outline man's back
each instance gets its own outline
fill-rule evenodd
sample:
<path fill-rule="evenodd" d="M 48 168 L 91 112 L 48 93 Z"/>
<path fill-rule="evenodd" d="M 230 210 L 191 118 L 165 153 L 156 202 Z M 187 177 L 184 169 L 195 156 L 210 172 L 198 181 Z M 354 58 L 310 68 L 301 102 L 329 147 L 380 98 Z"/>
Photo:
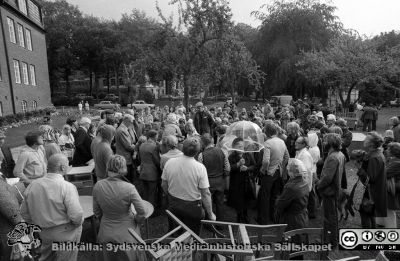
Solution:
<path fill-rule="evenodd" d="M 282 167 L 282 163 L 289 158 L 289 157 L 285 143 L 283 140 L 277 137 L 274 137 L 269 139 L 265 142 L 265 146 L 263 158 L 263 165 L 262 169 L 267 171 L 269 175 L 273 175 L 277 169 Z"/>
<path fill-rule="evenodd" d="M 43 228 L 48 228 L 64 224 L 71 223 L 79 225 L 83 223 L 83 211 L 79 201 L 79 196 L 76 187 L 63 179 L 62 175 L 49 173 L 44 177 L 33 181 L 28 187 L 25 192 L 25 200 L 23 205 L 22 214 L 24 218 Z"/>
<path fill-rule="evenodd" d="M 73 166 L 77 166 L 85 164 L 87 162 L 92 159 L 92 155 L 90 149 L 91 145 L 91 141 L 92 141 L 89 135 L 85 130 L 84 128 L 80 127 L 77 131 L 75 135 L 75 147 L 76 149 L 73 158 Z"/>
<path fill-rule="evenodd" d="M 204 188 L 208 188 L 209 184 L 206 169 L 204 165 L 198 162 L 194 158 L 183 156 L 182 157 L 171 159 L 166 163 L 162 176 L 162 179 L 168 181 L 168 192 L 173 196 L 180 199 L 190 201 L 201 200 L 201 194 L 199 189 Z"/>
<path fill-rule="evenodd" d="M 141 161 L 140 178 L 144 180 L 155 181 L 159 177 L 160 169 L 160 158 L 158 150 L 157 145 L 154 141 L 147 141 L 141 145 L 139 151 L 140 159 Z"/>

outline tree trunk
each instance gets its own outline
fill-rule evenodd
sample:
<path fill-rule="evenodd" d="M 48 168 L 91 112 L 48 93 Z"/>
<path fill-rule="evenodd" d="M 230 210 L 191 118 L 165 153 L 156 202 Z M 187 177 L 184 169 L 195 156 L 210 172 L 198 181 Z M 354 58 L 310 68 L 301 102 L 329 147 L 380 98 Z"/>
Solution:
<path fill-rule="evenodd" d="M 70 70 L 68 69 L 66 69 L 64 73 L 64 79 L 66 83 L 66 92 L 65 90 L 67 97 L 70 93 L 71 89 L 70 80 L 69 82 Z"/>
<path fill-rule="evenodd" d="M 92 86 L 93 82 L 92 77 L 92 73 L 90 70 L 90 75 L 89 88 L 90 88 L 89 91 L 89 95 L 92 96 L 92 88 L 93 84 Z"/>
<path fill-rule="evenodd" d="M 110 72 L 108 68 L 107 70 L 107 92 L 109 95 L 110 91 Z"/>
<path fill-rule="evenodd" d="M 118 99 L 118 103 L 121 104 L 121 94 L 119 84 L 117 84 Z M 118 72 L 118 68 L 116 65 L 114 69 L 115 79 L 118 79 L 119 75 Z"/>
<path fill-rule="evenodd" d="M 189 81 L 187 74 L 184 74 L 183 80 L 184 82 L 184 103 L 186 108 L 189 108 L 189 85 L 188 81 Z"/>
<path fill-rule="evenodd" d="M 95 83 L 96 99 L 97 103 L 99 103 L 99 86 L 98 73 L 95 73 L 95 77 L 94 78 Z"/>

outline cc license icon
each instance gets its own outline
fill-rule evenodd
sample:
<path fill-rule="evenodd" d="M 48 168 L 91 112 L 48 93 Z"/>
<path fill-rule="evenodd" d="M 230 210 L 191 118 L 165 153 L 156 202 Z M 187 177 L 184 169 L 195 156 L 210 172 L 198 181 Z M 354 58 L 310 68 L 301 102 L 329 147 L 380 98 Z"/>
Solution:
<path fill-rule="evenodd" d="M 352 231 L 345 231 L 341 236 L 341 242 L 343 247 L 348 248 L 352 248 L 357 245 L 358 239 L 358 238 L 356 233 Z"/>

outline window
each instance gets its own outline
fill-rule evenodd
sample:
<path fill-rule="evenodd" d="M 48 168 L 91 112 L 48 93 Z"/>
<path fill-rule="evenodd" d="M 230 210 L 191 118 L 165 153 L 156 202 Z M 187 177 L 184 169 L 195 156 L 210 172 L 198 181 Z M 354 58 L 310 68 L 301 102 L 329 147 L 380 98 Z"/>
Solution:
<path fill-rule="evenodd" d="M 0 117 L 4 116 L 3 115 L 3 109 L 1 101 L 0 103 Z"/>
<path fill-rule="evenodd" d="M 36 22 L 41 24 L 42 22 L 41 11 L 39 7 L 35 3 L 30 0 L 28 0 L 28 3 L 29 17 Z"/>
<path fill-rule="evenodd" d="M 35 67 L 34 65 L 30 65 L 29 71 L 30 69 L 30 75 L 31 85 L 36 86 L 36 80 L 35 71 Z"/>
<path fill-rule="evenodd" d="M 27 49 L 31 51 L 32 51 L 32 44 L 31 31 L 29 29 L 25 29 L 26 45 Z"/>
<path fill-rule="evenodd" d="M 24 112 L 24 114 L 27 110 L 27 103 L 24 99 L 22 102 L 21 100 L 21 104 L 22 112 Z"/>
<path fill-rule="evenodd" d="M 18 0 L 18 2 L 19 10 L 25 14 L 26 16 L 27 14 L 27 9 L 26 0 Z"/>
<path fill-rule="evenodd" d="M 37 103 L 38 102 L 34 101 L 32 103 L 32 109 L 35 110 L 37 109 Z"/>
<path fill-rule="evenodd" d="M 24 48 L 25 48 L 25 42 L 24 37 L 23 26 L 19 24 L 17 24 L 18 34 L 19 41 L 19 45 Z"/>
<path fill-rule="evenodd" d="M 29 85 L 28 67 L 28 65 L 26 63 L 22 62 L 22 70 L 23 82 L 25 85 Z"/>
<path fill-rule="evenodd" d="M 22 83 L 21 82 L 20 72 L 19 61 L 17 60 L 13 60 L 14 64 L 15 81 L 18 84 Z"/>
<path fill-rule="evenodd" d="M 12 43 L 16 43 L 16 38 L 15 34 L 14 21 L 10 18 L 7 17 L 8 26 L 9 28 L 10 40 Z"/>

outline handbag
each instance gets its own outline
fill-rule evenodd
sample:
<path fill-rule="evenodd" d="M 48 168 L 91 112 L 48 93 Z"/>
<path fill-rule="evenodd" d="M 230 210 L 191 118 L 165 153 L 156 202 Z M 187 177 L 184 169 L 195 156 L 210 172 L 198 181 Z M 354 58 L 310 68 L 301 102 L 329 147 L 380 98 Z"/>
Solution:
<path fill-rule="evenodd" d="M 394 197 L 396 192 L 395 186 L 395 181 L 394 177 L 390 177 L 392 178 L 388 178 L 386 182 L 387 182 L 387 190 L 390 195 Z"/>
<path fill-rule="evenodd" d="M 362 201 L 360 207 L 360 212 L 362 212 L 366 214 L 373 214 L 375 210 L 375 204 L 370 193 L 369 177 L 368 175 L 366 181 L 365 186 L 365 190 Z"/>

